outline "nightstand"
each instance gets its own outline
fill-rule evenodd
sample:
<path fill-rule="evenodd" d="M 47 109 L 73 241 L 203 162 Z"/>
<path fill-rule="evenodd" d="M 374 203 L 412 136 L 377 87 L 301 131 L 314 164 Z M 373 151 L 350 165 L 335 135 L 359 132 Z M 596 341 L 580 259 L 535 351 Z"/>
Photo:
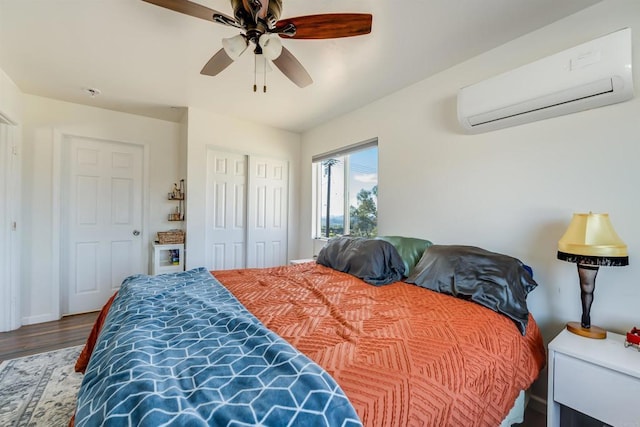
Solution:
<path fill-rule="evenodd" d="M 315 259 L 313 258 L 305 258 L 303 259 L 294 259 L 289 261 L 290 264 L 293 265 L 305 263 L 315 261 Z"/>
<path fill-rule="evenodd" d="M 154 243 L 152 246 L 152 250 L 151 275 L 155 275 L 164 273 L 184 271 L 184 244 L 158 244 Z"/>
<path fill-rule="evenodd" d="M 638 408 L 638 396 L 640 396 L 640 353 L 634 348 L 624 348 L 625 336 L 609 332 L 606 339 L 589 339 L 574 334 L 564 329 L 548 346 L 548 379 L 547 426 L 552 427 L 560 425 L 562 407 L 564 406 L 613 426 L 625 426 L 640 425 L 640 412 Z"/>

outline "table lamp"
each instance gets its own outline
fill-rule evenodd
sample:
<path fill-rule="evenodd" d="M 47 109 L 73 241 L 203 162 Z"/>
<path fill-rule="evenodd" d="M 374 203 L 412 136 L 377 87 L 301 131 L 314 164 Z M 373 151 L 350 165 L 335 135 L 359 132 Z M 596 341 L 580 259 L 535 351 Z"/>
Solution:
<path fill-rule="evenodd" d="M 600 339 L 606 338 L 606 330 L 590 324 L 590 310 L 594 298 L 595 280 L 600 266 L 628 266 L 628 257 L 627 246 L 616 233 L 610 221 L 608 214 L 597 214 L 591 213 L 573 213 L 573 218 L 567 230 L 558 243 L 557 259 L 576 263 L 578 271 L 581 292 L 582 314 L 581 322 L 569 322 L 566 327 L 570 331 L 584 337 Z"/>

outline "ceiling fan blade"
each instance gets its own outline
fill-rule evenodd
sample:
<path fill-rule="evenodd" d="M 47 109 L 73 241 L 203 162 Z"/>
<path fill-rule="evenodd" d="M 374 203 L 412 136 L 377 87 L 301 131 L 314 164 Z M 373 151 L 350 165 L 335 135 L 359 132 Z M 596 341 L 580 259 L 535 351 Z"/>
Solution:
<path fill-rule="evenodd" d="M 214 76 L 218 74 L 226 68 L 232 63 L 233 63 L 233 59 L 225 52 L 224 47 L 211 57 L 211 58 L 204 66 L 200 73 L 203 75 Z"/>
<path fill-rule="evenodd" d="M 295 84 L 301 88 L 303 88 L 311 84 L 313 81 L 311 77 L 302 65 L 289 50 L 283 47 L 280 55 L 272 61 L 281 72 Z"/>
<path fill-rule="evenodd" d="M 223 23 L 213 19 L 214 14 L 220 16 L 225 20 L 232 22 L 236 21 L 231 17 L 229 16 L 194 2 L 187 0 L 143 0 L 143 1 L 181 13 L 209 21 Z"/>
<path fill-rule="evenodd" d="M 296 28 L 296 33 L 290 38 L 299 39 L 320 39 L 349 37 L 367 34 L 371 32 L 372 20 L 372 14 L 346 13 L 341 14 L 324 14 L 303 16 L 279 20 L 276 24 L 275 32 L 281 30 L 286 31 L 285 28 L 292 23 Z M 287 36 L 286 32 L 280 36 Z"/>

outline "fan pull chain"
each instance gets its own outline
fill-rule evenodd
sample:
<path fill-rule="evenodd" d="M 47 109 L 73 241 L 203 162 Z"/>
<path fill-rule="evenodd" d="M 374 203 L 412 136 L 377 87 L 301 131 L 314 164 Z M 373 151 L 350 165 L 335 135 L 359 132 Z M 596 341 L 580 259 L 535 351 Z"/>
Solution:
<path fill-rule="evenodd" d="M 254 55 L 254 80 L 253 89 L 254 93 L 257 92 L 257 57 L 258 56 Z"/>
<path fill-rule="evenodd" d="M 265 59 L 263 55 L 259 55 L 262 56 L 263 64 L 263 93 L 267 93 L 267 66 L 268 66 L 266 58 Z M 258 58 L 257 60 L 258 55 L 254 55 L 254 78 L 253 91 L 257 93 L 257 77 L 258 69 L 257 64 Z"/>

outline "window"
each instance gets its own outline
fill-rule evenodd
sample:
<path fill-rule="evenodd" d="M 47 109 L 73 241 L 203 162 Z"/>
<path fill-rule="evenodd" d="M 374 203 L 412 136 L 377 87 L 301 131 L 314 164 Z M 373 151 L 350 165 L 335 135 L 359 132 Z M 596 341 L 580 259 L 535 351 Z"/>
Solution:
<path fill-rule="evenodd" d="M 337 151 L 318 156 L 313 158 L 314 194 L 314 222 L 313 233 L 315 238 L 327 238 L 344 235 L 371 237 L 377 235 L 378 152 L 377 140 L 373 140 Z"/>

